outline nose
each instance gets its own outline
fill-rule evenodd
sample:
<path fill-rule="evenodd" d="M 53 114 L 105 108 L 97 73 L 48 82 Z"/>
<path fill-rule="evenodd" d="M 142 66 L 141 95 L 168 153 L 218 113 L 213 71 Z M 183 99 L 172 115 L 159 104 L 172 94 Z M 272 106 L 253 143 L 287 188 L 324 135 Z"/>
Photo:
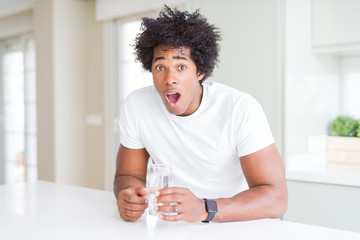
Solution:
<path fill-rule="evenodd" d="M 177 83 L 177 76 L 176 71 L 175 71 L 171 69 L 167 71 L 164 79 L 164 85 L 172 85 Z"/>

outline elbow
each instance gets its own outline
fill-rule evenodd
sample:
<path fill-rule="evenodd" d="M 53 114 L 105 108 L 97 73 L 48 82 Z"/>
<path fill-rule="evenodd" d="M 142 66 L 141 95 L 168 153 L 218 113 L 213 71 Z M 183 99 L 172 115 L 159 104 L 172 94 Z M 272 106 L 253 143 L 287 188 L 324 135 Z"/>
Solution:
<path fill-rule="evenodd" d="M 284 190 L 279 192 L 275 198 L 276 199 L 274 203 L 274 208 L 273 206 L 274 212 L 273 211 L 274 216 L 272 217 L 277 218 L 279 218 L 283 216 L 286 213 L 288 205 L 288 193 L 286 187 Z"/>
<path fill-rule="evenodd" d="M 280 218 L 281 217 L 286 213 L 287 209 L 288 202 L 286 197 L 286 200 L 282 200 L 278 207 L 277 213 L 276 216 L 277 214 L 276 218 Z"/>

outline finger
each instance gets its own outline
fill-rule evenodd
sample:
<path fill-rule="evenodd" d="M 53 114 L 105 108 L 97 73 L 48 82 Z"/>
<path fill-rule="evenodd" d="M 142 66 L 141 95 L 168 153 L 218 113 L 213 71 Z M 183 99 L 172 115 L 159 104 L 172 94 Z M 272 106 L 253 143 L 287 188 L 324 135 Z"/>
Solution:
<path fill-rule="evenodd" d="M 139 217 L 145 212 L 143 211 L 138 211 L 123 209 L 122 212 L 125 216 L 132 217 Z"/>
<path fill-rule="evenodd" d="M 182 215 L 184 214 L 170 215 L 172 216 L 168 215 L 161 214 L 160 213 L 159 218 L 166 221 L 174 222 L 177 221 L 181 221 L 182 219 Z"/>
<path fill-rule="evenodd" d="M 121 218 L 126 221 L 131 222 L 133 222 L 137 220 L 139 218 L 134 217 L 130 217 L 125 214 L 123 213 L 125 212 L 119 212 Z"/>
<path fill-rule="evenodd" d="M 147 208 L 148 204 L 132 204 L 125 201 L 118 200 L 118 210 L 122 218 L 124 218 L 127 216 L 136 216 L 138 215 L 141 216 L 145 210 Z M 124 214 L 126 211 L 127 215 L 125 217 Z M 130 215 L 129 212 L 132 212 Z M 136 213 L 137 211 L 137 214 Z"/>
<path fill-rule="evenodd" d="M 163 203 L 182 203 L 184 198 L 184 196 L 177 193 L 175 194 L 173 194 L 161 195 L 154 199 L 154 202 Z"/>
<path fill-rule="evenodd" d="M 139 196 L 133 192 L 130 193 L 126 192 L 124 193 L 122 194 L 124 195 L 121 195 L 120 199 L 123 199 L 128 202 L 131 203 L 144 204 L 148 202 L 146 201 L 148 201 L 146 196 Z"/>
<path fill-rule="evenodd" d="M 148 204 L 138 204 L 128 203 L 124 203 L 126 204 L 122 204 L 122 207 L 125 209 L 132 211 L 144 211 L 148 206 Z"/>
<path fill-rule="evenodd" d="M 163 205 L 161 206 L 157 206 L 155 207 L 155 211 L 156 211 L 164 213 L 171 213 L 178 214 L 180 213 L 179 206 L 180 205 Z"/>
<path fill-rule="evenodd" d="M 133 222 L 139 219 L 142 215 L 142 214 L 135 216 L 130 216 L 124 213 L 120 213 L 121 218 L 125 220 L 126 221 Z"/>
<path fill-rule="evenodd" d="M 175 193 L 182 194 L 186 191 L 188 191 L 188 189 L 179 187 L 171 187 L 169 188 L 164 188 L 159 190 L 160 195 L 175 194 Z"/>
<path fill-rule="evenodd" d="M 128 222 L 134 222 L 140 218 L 135 217 L 137 218 L 129 217 L 125 217 L 121 216 L 121 218 Z"/>
<path fill-rule="evenodd" d="M 148 199 L 145 197 L 133 198 L 135 197 L 129 197 L 127 198 L 121 199 L 118 201 L 123 201 L 124 204 L 132 204 L 143 205 L 147 205 L 148 203 Z"/>
<path fill-rule="evenodd" d="M 130 202 L 131 198 L 126 199 L 124 198 L 119 198 L 117 202 L 117 205 L 120 207 L 124 207 L 130 210 L 138 210 L 145 209 L 148 205 L 147 200 L 142 202 Z"/>
<path fill-rule="evenodd" d="M 129 210 L 125 208 L 121 207 L 118 208 L 121 218 L 122 217 L 123 219 L 134 218 L 140 218 L 144 212 L 144 210 Z"/>

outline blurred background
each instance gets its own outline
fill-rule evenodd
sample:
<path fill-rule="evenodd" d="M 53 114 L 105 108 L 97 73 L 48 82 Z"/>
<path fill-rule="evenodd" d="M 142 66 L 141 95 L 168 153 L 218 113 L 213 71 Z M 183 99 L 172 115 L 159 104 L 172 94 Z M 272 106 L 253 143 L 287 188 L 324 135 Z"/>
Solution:
<path fill-rule="evenodd" d="M 118 120 L 120 106 L 123 100 L 132 90 L 152 84 L 151 74 L 142 70 L 140 65 L 134 61 L 131 45 L 139 30 L 141 16 L 156 17 L 165 4 L 185 10 L 193 11 L 197 9 L 212 23 L 220 28 L 222 35 L 220 62 L 211 79 L 251 94 L 262 104 L 286 167 L 289 192 L 289 208 L 283 219 L 298 222 L 354 231 L 360 231 L 360 141 L 360 128 L 344 137 L 335 137 L 334 120 L 340 116 L 349 116 L 358 128 L 360 116 L 360 0 L 225 0 L 221 1 L 187 0 L 0 0 L 0 184 L 42 180 L 112 191 L 116 155 L 119 144 Z"/>

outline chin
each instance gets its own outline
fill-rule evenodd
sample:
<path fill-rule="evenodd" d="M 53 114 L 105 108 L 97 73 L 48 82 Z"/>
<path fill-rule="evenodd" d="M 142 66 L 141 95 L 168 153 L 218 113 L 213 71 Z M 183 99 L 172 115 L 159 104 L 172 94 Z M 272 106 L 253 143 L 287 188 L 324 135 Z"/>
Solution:
<path fill-rule="evenodd" d="M 185 113 L 182 111 L 177 110 L 179 109 L 170 108 L 172 109 L 167 108 L 168 111 L 172 114 L 179 116 L 183 114 Z"/>
<path fill-rule="evenodd" d="M 170 113 L 178 116 L 182 114 L 182 113 L 177 111 L 168 109 L 168 110 Z"/>
<path fill-rule="evenodd" d="M 169 113 L 170 112 L 172 114 L 177 115 L 181 115 L 185 112 L 182 109 L 181 110 L 179 104 L 174 105 L 176 106 L 171 106 L 169 103 L 165 102 L 165 105 Z"/>

